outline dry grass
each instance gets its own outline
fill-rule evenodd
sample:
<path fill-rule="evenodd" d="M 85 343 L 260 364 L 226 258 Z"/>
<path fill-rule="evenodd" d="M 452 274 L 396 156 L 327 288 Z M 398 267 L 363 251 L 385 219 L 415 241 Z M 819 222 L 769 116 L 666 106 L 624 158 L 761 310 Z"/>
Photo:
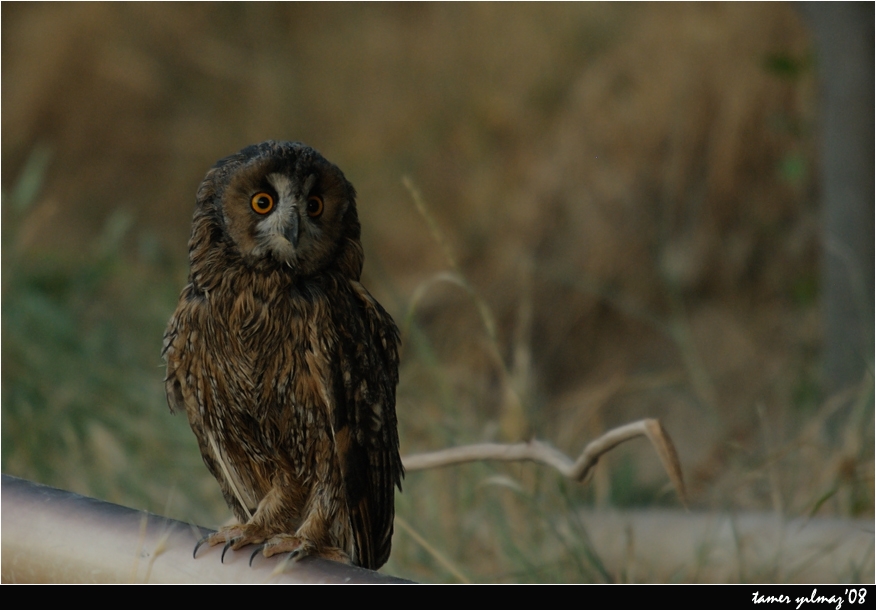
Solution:
<path fill-rule="evenodd" d="M 266 138 L 305 140 L 343 168 L 358 190 L 366 253 L 366 283 L 405 329 L 398 405 L 403 451 L 410 453 L 457 444 L 539 436 L 573 455 L 598 432 L 633 419 L 659 416 L 678 445 L 695 509 L 771 510 L 791 516 L 874 517 L 873 377 L 837 396 L 824 395 L 819 374 L 820 336 L 812 46 L 797 14 L 784 4 L 415 4 L 2 4 L 3 364 L 3 471 L 208 525 L 220 521 L 226 511 L 183 420 L 168 416 L 161 390 L 160 336 L 185 278 L 185 250 L 196 184 L 216 158 Z M 420 580 L 526 581 L 623 580 L 604 565 L 576 511 L 583 506 L 675 506 L 661 469 L 645 444 L 608 456 L 588 487 L 572 487 L 534 466 L 473 465 L 409 476 L 397 505 L 402 519 L 388 571 Z M 432 214 L 427 223 L 402 180 L 407 175 Z"/>

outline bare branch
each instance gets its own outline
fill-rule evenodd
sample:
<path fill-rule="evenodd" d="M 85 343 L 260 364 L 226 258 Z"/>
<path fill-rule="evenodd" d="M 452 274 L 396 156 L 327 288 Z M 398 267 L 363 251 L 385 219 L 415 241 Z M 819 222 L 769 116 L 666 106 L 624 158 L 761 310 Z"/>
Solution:
<path fill-rule="evenodd" d="M 546 443 L 536 440 L 514 444 L 504 444 L 488 443 L 449 448 L 437 451 L 407 456 L 403 460 L 406 471 L 411 472 L 476 461 L 531 461 L 551 466 L 567 478 L 581 482 L 586 478 L 601 456 L 623 442 L 641 436 L 647 437 L 654 447 L 682 503 L 686 506 L 687 501 L 682 472 L 675 447 L 666 431 L 657 419 L 643 419 L 611 430 L 589 443 L 574 463 L 568 456 Z"/>

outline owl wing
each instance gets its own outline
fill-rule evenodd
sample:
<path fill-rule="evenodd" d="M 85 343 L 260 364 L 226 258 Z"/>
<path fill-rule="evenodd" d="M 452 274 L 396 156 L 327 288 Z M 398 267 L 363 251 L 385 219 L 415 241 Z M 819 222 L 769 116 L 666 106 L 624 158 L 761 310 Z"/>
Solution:
<path fill-rule="evenodd" d="M 191 303 L 194 290 L 190 283 L 183 289 L 179 305 L 171 318 L 164 334 L 161 355 L 166 363 L 165 385 L 167 401 L 171 413 L 186 412 L 186 402 L 182 385 L 179 378 L 180 371 L 184 370 L 189 363 L 190 351 L 186 349 L 188 338 L 184 330 L 187 324 L 191 323 Z"/>
<path fill-rule="evenodd" d="M 400 459 L 395 408 L 395 394 L 398 381 L 398 331 L 391 317 L 358 282 L 352 281 L 351 305 L 338 321 L 339 348 L 336 352 L 333 377 L 335 402 L 332 415 L 332 424 L 353 536 L 354 563 L 376 570 L 389 558 L 393 528 L 395 486 L 400 488 L 404 470 Z"/>

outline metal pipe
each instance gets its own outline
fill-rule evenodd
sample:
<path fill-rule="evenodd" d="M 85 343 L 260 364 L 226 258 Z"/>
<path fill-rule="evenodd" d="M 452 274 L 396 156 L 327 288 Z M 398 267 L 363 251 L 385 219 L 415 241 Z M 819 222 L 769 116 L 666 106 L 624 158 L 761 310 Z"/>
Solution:
<path fill-rule="evenodd" d="M 251 568 L 248 564 L 252 549 L 227 552 L 224 563 L 220 563 L 221 546 L 199 549 L 197 560 L 192 558 L 192 551 L 197 541 L 211 530 L 30 482 L 3 474 L 2 479 L 2 583 L 380 583 L 400 583 L 405 581 L 360 568 L 315 558 L 290 563 L 284 556 L 257 557 Z"/>

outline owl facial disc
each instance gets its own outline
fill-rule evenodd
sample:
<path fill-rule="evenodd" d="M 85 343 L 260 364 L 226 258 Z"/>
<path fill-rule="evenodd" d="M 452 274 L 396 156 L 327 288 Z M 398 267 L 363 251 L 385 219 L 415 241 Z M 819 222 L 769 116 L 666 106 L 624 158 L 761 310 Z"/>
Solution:
<path fill-rule="evenodd" d="M 267 181 L 275 188 L 277 195 L 277 200 L 275 208 L 257 223 L 256 227 L 259 240 L 263 247 L 279 261 L 291 265 L 295 260 L 299 245 L 301 229 L 300 222 L 300 196 L 295 195 L 291 180 L 285 175 L 278 173 L 272 173 L 267 176 Z"/>

